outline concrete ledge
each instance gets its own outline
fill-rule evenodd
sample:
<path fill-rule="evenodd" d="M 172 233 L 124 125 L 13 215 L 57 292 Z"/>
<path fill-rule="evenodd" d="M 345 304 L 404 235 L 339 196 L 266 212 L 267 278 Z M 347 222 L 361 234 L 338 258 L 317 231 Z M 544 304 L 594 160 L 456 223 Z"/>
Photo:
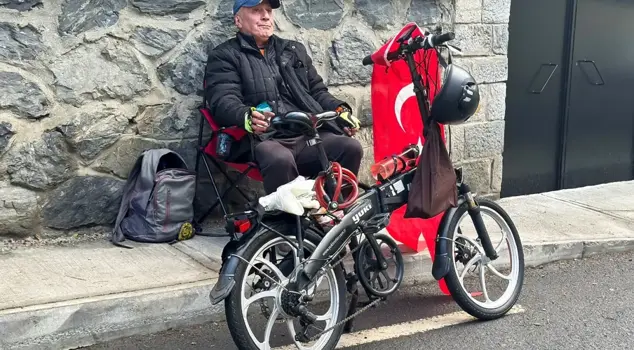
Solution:
<path fill-rule="evenodd" d="M 216 280 L 208 280 L 174 287 L 152 289 L 139 292 L 124 293 L 92 298 L 77 299 L 70 302 L 63 302 L 23 308 L 4 310 L 0 312 L 0 348 L 25 350 L 68 349 L 91 345 L 118 338 L 134 335 L 158 332 L 171 328 L 203 323 L 224 318 L 224 305 L 210 306 L 209 293 Z"/>
<path fill-rule="evenodd" d="M 212 307 L 209 301 L 209 293 L 216 279 L 208 280 L 171 287 L 153 289 L 57 303 L 5 310 L 0 312 L 0 348 L 5 349 L 35 350 L 54 349 L 70 349 L 94 344 L 128 336 L 158 332 L 171 328 L 224 320 L 224 304 Z M 568 241 L 548 243 L 524 243 L 525 266 L 536 266 L 561 260 L 578 259 L 604 253 L 629 251 L 634 250 L 634 238 L 628 239 L 595 240 L 589 241 Z M 431 275 L 432 262 L 427 251 L 418 254 L 405 254 L 405 279 L 402 286 L 431 282 L 436 282 Z M 345 261 L 346 269 L 352 269 L 352 261 Z"/>
<path fill-rule="evenodd" d="M 583 257 L 589 257 L 605 253 L 614 253 L 630 251 L 634 250 L 634 238 L 625 238 L 623 239 L 613 239 L 592 241 L 584 242 Z"/>
<path fill-rule="evenodd" d="M 547 263 L 561 260 L 565 260 L 582 258 L 583 256 L 584 242 L 558 242 L 554 243 L 550 243 L 524 244 L 524 251 L 525 267 L 535 267 Z"/>

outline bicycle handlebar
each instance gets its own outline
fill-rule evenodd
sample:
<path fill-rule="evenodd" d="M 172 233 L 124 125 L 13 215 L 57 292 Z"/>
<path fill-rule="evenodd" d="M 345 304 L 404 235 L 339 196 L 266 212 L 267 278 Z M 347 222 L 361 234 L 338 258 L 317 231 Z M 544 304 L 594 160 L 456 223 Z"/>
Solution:
<path fill-rule="evenodd" d="M 403 52 L 403 47 L 407 48 L 409 52 L 414 52 L 422 48 L 426 49 L 430 49 L 441 45 L 448 41 L 455 39 L 455 34 L 452 32 L 447 32 L 442 34 L 428 34 L 424 39 L 420 37 L 414 39 L 411 43 L 407 44 L 403 44 L 398 50 L 387 55 L 387 60 L 390 61 L 396 60 Z M 362 63 L 365 66 L 373 64 L 372 56 L 369 55 L 363 58 Z"/>
<path fill-rule="evenodd" d="M 333 119 L 338 116 L 338 113 L 334 111 L 326 111 L 319 114 L 316 114 L 315 117 L 320 120 L 325 119 Z"/>

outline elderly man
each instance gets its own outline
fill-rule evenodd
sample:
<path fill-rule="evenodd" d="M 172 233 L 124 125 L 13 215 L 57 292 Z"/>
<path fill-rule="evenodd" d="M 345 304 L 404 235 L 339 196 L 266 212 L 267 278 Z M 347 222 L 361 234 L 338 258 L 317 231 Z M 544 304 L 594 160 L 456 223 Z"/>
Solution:
<path fill-rule="evenodd" d="M 316 70 L 303 44 L 274 35 L 274 10 L 280 7 L 280 0 L 236 0 L 233 9 L 235 24 L 239 30 L 235 37 L 217 46 L 209 55 L 205 75 L 205 100 L 217 123 L 222 126 L 242 126 L 249 132 L 251 137 L 244 138 L 249 145 L 235 145 L 231 147 L 244 155 L 250 153 L 253 146 L 253 154 L 264 179 L 264 188 L 267 194 L 273 192 L 280 186 L 295 179 L 298 175 L 315 176 L 319 170 L 317 148 L 308 146 L 304 136 L 283 134 L 271 128 L 268 121 L 275 115 L 282 115 L 294 111 L 317 113 L 325 111 L 339 111 L 340 117 L 334 122 L 329 122 L 320 129 L 320 136 L 329 159 L 358 174 L 363 152 L 361 144 L 352 137 L 359 127 L 359 122 L 352 114 L 351 106 L 331 95 Z M 257 106 L 270 107 L 270 112 Z M 234 154 L 233 159 L 242 156 Z"/>

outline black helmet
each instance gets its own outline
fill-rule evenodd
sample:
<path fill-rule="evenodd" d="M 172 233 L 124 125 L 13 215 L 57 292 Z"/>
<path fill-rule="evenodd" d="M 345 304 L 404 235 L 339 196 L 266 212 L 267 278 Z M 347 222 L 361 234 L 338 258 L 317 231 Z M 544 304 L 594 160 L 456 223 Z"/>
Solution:
<path fill-rule="evenodd" d="M 437 94 L 433 101 L 431 109 L 431 116 L 434 121 L 441 124 L 458 124 L 466 122 L 476 111 L 479 105 L 480 99 L 479 89 L 474 79 L 471 74 L 461 67 L 450 64 L 445 70 L 444 77 L 444 81 L 440 90 Z"/>

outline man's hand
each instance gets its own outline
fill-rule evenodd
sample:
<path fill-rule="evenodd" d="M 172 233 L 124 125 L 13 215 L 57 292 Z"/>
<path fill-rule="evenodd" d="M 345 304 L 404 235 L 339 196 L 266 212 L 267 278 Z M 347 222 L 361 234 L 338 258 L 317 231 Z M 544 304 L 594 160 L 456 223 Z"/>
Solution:
<path fill-rule="evenodd" d="M 270 119 L 275 115 L 271 112 L 264 112 L 262 113 L 255 110 L 251 112 L 250 123 L 251 131 L 256 134 L 261 134 L 265 132 L 268 128 L 270 124 Z"/>
<path fill-rule="evenodd" d="M 345 127 L 344 130 L 348 136 L 352 136 L 351 137 L 355 135 L 359 129 L 351 129 L 347 127 Z"/>
<path fill-rule="evenodd" d="M 360 124 L 359 120 L 348 111 L 343 111 L 345 112 L 340 113 L 339 117 L 342 119 L 344 126 L 343 128 L 346 133 L 350 136 L 354 136 L 359 129 L 360 128 Z"/>

